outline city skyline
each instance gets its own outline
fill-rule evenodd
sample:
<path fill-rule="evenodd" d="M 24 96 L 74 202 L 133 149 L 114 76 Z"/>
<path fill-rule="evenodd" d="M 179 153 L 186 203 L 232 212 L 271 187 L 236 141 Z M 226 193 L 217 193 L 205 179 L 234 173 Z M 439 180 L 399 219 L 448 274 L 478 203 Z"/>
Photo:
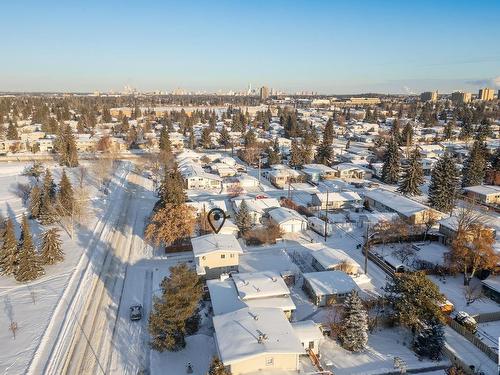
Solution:
<path fill-rule="evenodd" d="M 2 3 L 2 13 L 14 15 L 3 22 L 4 29 L 14 34 L 5 41 L 3 48 L 5 58 L 0 61 L 0 90 L 16 92 L 54 91 L 67 92 L 119 91 L 127 84 L 141 91 L 172 91 L 178 88 L 194 92 L 241 91 L 251 82 L 255 88 L 263 86 L 290 93 L 301 91 L 314 91 L 320 94 L 347 94 L 374 93 L 415 94 L 430 90 L 448 93 L 459 90 L 475 93 L 482 87 L 500 88 L 500 48 L 495 18 L 500 10 L 499 2 L 485 1 L 478 5 L 462 1 L 442 1 L 430 7 L 430 2 L 408 3 L 355 1 L 349 3 L 316 1 L 308 2 L 259 2 L 250 4 L 222 1 L 208 5 L 200 2 L 162 3 L 150 1 L 143 4 L 108 2 L 104 5 L 94 1 L 79 4 L 37 3 L 39 2 Z"/>

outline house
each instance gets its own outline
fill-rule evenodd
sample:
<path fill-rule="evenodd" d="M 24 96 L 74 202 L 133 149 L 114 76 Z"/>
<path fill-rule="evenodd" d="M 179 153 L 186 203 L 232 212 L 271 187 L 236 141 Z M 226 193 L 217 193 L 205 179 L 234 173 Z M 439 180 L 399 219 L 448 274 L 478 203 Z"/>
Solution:
<path fill-rule="evenodd" d="M 197 274 L 207 279 L 218 278 L 223 273 L 233 272 L 238 271 L 239 257 L 243 252 L 241 247 L 235 236 L 231 234 L 213 234 L 213 233 L 191 239 Z"/>
<path fill-rule="evenodd" d="M 498 276 L 491 276 L 486 279 L 481 281 L 483 293 L 488 297 L 498 303 L 500 303 L 500 277 Z"/>
<path fill-rule="evenodd" d="M 318 272 L 324 271 L 339 270 L 344 272 L 350 275 L 358 274 L 360 269 L 360 265 L 349 256 L 348 254 L 341 250 L 327 247 L 322 248 L 312 252 L 312 265 Z"/>
<path fill-rule="evenodd" d="M 260 224 L 264 215 L 272 209 L 280 207 L 280 204 L 276 198 L 248 198 L 237 198 L 233 199 L 233 205 L 236 212 L 238 212 L 240 206 L 243 201 L 245 201 L 249 212 L 252 219 L 252 224 Z"/>
<path fill-rule="evenodd" d="M 210 165 L 210 169 L 221 177 L 230 177 L 235 176 L 238 172 L 235 167 L 227 165 L 228 164 L 222 163 L 214 163 Z"/>
<path fill-rule="evenodd" d="M 276 271 L 262 271 L 264 272 L 236 273 L 231 276 L 225 275 L 221 275 L 220 279 L 206 281 L 209 291 L 214 315 L 219 315 L 228 313 L 246 307 L 254 308 L 269 307 L 280 309 L 288 319 L 291 319 L 292 313 L 296 307 L 290 296 L 290 292 L 283 278 Z"/>
<path fill-rule="evenodd" d="M 345 180 L 350 179 L 359 179 L 357 180 L 371 179 L 374 172 L 367 168 L 357 165 L 350 163 L 341 163 L 331 167 L 333 168 L 336 179 L 337 177 Z"/>
<path fill-rule="evenodd" d="M 197 164 L 193 162 L 187 162 L 179 165 L 179 170 L 184 180 L 185 188 L 190 189 L 212 190 L 215 189 L 220 190 L 222 187 L 222 178 L 218 176 L 204 171 L 201 165 Z"/>
<path fill-rule="evenodd" d="M 500 186 L 488 185 L 480 185 L 476 186 L 464 187 L 465 194 L 470 198 L 481 203 L 485 204 L 496 205 L 500 205 Z"/>
<path fill-rule="evenodd" d="M 283 165 L 277 165 L 272 167 L 273 169 L 267 173 L 267 177 L 272 184 L 278 188 L 283 189 L 284 187 L 289 181 L 293 181 L 298 179 L 303 175 L 297 171 Z"/>
<path fill-rule="evenodd" d="M 441 213 L 429 207 L 410 199 L 396 193 L 381 189 L 375 189 L 373 190 L 368 190 L 365 194 L 365 203 L 371 208 L 383 212 L 394 212 L 396 213 L 410 224 L 419 225 L 424 224 L 432 218 L 437 220 L 443 217 Z"/>
<path fill-rule="evenodd" d="M 355 205 L 359 205 L 362 201 L 361 197 L 355 192 L 347 191 L 342 192 L 320 193 L 316 193 L 312 195 L 311 200 L 311 206 L 318 210 L 323 209 L 340 209 L 352 207 Z"/>
<path fill-rule="evenodd" d="M 333 169 L 325 165 L 321 164 L 305 164 L 301 172 L 305 174 L 307 181 L 316 183 L 320 181 L 320 180 L 331 179 L 335 177 L 335 173 Z"/>
<path fill-rule="evenodd" d="M 443 219 L 439 221 L 439 231 L 443 236 L 443 243 L 450 244 L 455 238 L 457 234 L 458 226 L 458 221 L 456 216 L 451 216 Z M 484 222 L 481 223 L 492 230 L 494 238 L 500 235 L 500 219 L 495 219 L 485 218 Z M 500 251 L 500 239 L 499 237 L 493 247 L 496 248 Z"/>
<path fill-rule="evenodd" d="M 305 350 L 309 350 L 313 351 L 317 355 L 319 355 L 319 345 L 321 340 L 323 339 L 323 335 L 320 329 L 320 325 L 312 320 L 305 320 L 291 323 L 294 330 L 301 343 Z"/>
<path fill-rule="evenodd" d="M 95 151 L 97 147 L 98 139 L 95 137 L 93 137 L 89 134 L 77 134 L 75 138 L 76 148 L 78 152 L 91 152 Z"/>
<path fill-rule="evenodd" d="M 284 233 L 288 233 L 299 232 L 307 229 L 307 221 L 304 217 L 294 210 L 283 207 L 279 207 L 281 208 L 276 208 L 269 211 L 270 221 L 275 224 L 279 226 Z"/>
<path fill-rule="evenodd" d="M 351 277 L 344 272 L 339 270 L 332 271 L 328 271 L 305 273 L 303 275 L 303 288 L 317 306 L 324 306 L 342 302 L 352 291 L 357 289 L 357 286 Z"/>
<path fill-rule="evenodd" d="M 226 314 L 213 316 L 214 336 L 216 345 L 217 355 L 232 375 L 237 375 L 262 371 L 299 371 L 299 356 L 306 353 L 293 327 L 280 310 L 275 308 L 243 308 Z"/>

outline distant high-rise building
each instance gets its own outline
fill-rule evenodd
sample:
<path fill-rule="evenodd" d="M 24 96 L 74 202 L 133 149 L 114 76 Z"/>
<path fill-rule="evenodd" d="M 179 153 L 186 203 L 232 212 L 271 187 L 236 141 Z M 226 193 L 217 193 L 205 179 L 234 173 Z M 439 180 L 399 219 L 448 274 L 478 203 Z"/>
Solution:
<path fill-rule="evenodd" d="M 478 97 L 479 100 L 487 101 L 495 99 L 494 98 L 494 90 L 489 88 L 483 88 L 479 90 Z"/>
<path fill-rule="evenodd" d="M 260 100 L 266 100 L 269 96 L 269 88 L 265 86 L 262 86 L 260 89 Z"/>
<path fill-rule="evenodd" d="M 472 97 L 471 93 L 470 93 L 459 91 L 452 93 L 451 100 L 456 104 L 470 103 Z"/>
<path fill-rule="evenodd" d="M 423 101 L 430 101 L 434 102 L 437 101 L 438 97 L 438 92 L 436 91 L 432 92 L 425 92 L 421 93 L 420 98 Z"/>

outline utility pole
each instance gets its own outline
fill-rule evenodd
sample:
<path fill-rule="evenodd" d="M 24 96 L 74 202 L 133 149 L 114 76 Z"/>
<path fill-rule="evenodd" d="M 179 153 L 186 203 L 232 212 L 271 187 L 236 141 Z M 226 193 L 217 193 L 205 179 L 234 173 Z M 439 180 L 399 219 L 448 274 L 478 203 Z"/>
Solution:
<path fill-rule="evenodd" d="M 328 216 L 328 203 L 329 193 L 327 189 L 326 196 L 325 214 L 324 237 L 324 240 L 326 243 L 327 239 L 327 234 Z"/>
<path fill-rule="evenodd" d="M 369 237 L 369 224 L 367 223 L 366 231 L 365 236 L 364 249 L 365 253 L 364 264 L 364 269 L 366 275 L 367 273 L 368 259 L 368 255 Z"/>
<path fill-rule="evenodd" d="M 259 188 L 261 184 L 261 156 L 259 153 L 258 166 L 258 178 Z"/>

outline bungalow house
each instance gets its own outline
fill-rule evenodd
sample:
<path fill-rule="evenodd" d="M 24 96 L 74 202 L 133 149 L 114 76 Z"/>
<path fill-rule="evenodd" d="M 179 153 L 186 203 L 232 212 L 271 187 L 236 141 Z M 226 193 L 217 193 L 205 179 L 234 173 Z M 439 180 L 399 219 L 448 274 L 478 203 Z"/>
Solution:
<path fill-rule="evenodd" d="M 240 206 L 243 201 L 245 201 L 252 219 L 252 224 L 260 224 L 263 216 L 272 209 L 280 207 L 280 204 L 276 198 L 238 198 L 233 199 L 233 205 L 236 212 L 238 212 Z"/>
<path fill-rule="evenodd" d="M 467 197 L 484 204 L 496 205 L 500 205 L 500 186 L 488 185 L 479 185 L 475 186 L 465 187 L 464 190 Z"/>
<path fill-rule="evenodd" d="M 335 177 L 343 179 L 357 179 L 361 180 L 366 179 L 371 179 L 373 173 L 370 169 L 357 165 L 350 163 L 340 163 L 332 167 L 335 173 Z"/>
<path fill-rule="evenodd" d="M 305 320 L 291 323 L 294 330 L 302 345 L 304 349 L 313 351 L 316 355 L 320 354 L 319 351 L 319 346 L 320 342 L 323 338 L 323 334 L 320 329 L 320 325 L 312 320 Z"/>
<path fill-rule="evenodd" d="M 208 234 L 203 236 L 197 237 L 191 239 L 197 274 L 207 279 L 218 278 L 222 273 L 237 272 L 239 263 L 239 255 L 243 253 L 241 246 L 235 236 L 230 234 Z"/>
<path fill-rule="evenodd" d="M 451 216 L 443 219 L 439 221 L 439 232 L 444 236 L 443 241 L 446 244 L 450 244 L 457 235 L 458 225 L 457 216 Z M 489 219 L 483 220 L 486 221 L 481 223 L 490 228 L 494 236 L 500 235 L 500 219 L 493 219 Z M 496 251 L 500 251 L 500 243 L 498 238 L 494 246 L 494 247 L 499 249 Z"/>
<path fill-rule="evenodd" d="M 324 271 L 340 270 L 350 275 L 358 274 L 360 269 L 359 264 L 351 258 L 348 254 L 341 250 L 327 247 L 324 247 L 320 249 L 312 252 L 312 261 L 311 265 L 319 272 Z"/>
<path fill-rule="evenodd" d="M 285 233 L 299 232 L 307 229 L 307 221 L 304 217 L 294 210 L 287 208 L 283 207 L 279 207 L 269 211 L 270 221 L 275 224 L 279 226 L 281 230 Z"/>
<path fill-rule="evenodd" d="M 339 209 L 348 208 L 361 203 L 362 201 L 361 197 L 355 192 L 347 191 L 342 192 L 320 193 L 316 193 L 312 195 L 311 200 L 311 204 L 314 208 L 318 210 L 323 209 Z"/>
<path fill-rule="evenodd" d="M 353 279 L 343 271 L 337 270 L 332 271 L 328 271 L 305 273 L 303 275 L 303 288 L 313 301 L 314 304 L 318 306 L 325 306 L 343 302 L 348 295 L 354 290 L 357 290 L 357 286 Z"/>
<path fill-rule="evenodd" d="M 301 172 L 305 174 L 307 181 L 316 183 L 320 181 L 320 180 L 331 179 L 335 177 L 335 173 L 333 169 L 325 165 L 321 164 L 305 164 Z"/>
<path fill-rule="evenodd" d="M 301 177 L 303 175 L 297 171 L 283 165 L 272 166 L 273 169 L 267 173 L 268 178 L 271 183 L 278 188 L 283 189 L 286 184 L 290 181 L 293 181 Z"/>
<path fill-rule="evenodd" d="M 263 371 L 299 371 L 299 356 L 305 354 L 305 350 L 293 327 L 280 310 L 275 308 L 251 308 L 247 307 L 231 312 L 213 317 L 214 335 L 217 355 L 232 375 L 239 375 L 247 373 L 257 373 Z"/>
<path fill-rule="evenodd" d="M 430 218 L 439 219 L 443 216 L 439 211 L 434 210 L 429 207 L 405 197 L 396 193 L 381 189 L 373 189 L 375 190 L 370 190 L 365 193 L 365 203 L 371 208 L 383 212 L 394 212 L 396 213 L 410 224 L 418 225 L 426 223 Z"/>
<path fill-rule="evenodd" d="M 232 274 L 232 276 L 222 275 L 220 279 L 210 280 L 207 281 L 207 286 L 209 290 L 214 315 L 219 315 L 234 311 L 246 307 L 254 308 L 265 307 L 272 307 L 282 310 L 287 318 L 291 319 L 292 313 L 296 307 L 290 296 L 290 292 L 283 278 L 276 271 L 265 271 L 261 272 L 239 273 Z"/>

